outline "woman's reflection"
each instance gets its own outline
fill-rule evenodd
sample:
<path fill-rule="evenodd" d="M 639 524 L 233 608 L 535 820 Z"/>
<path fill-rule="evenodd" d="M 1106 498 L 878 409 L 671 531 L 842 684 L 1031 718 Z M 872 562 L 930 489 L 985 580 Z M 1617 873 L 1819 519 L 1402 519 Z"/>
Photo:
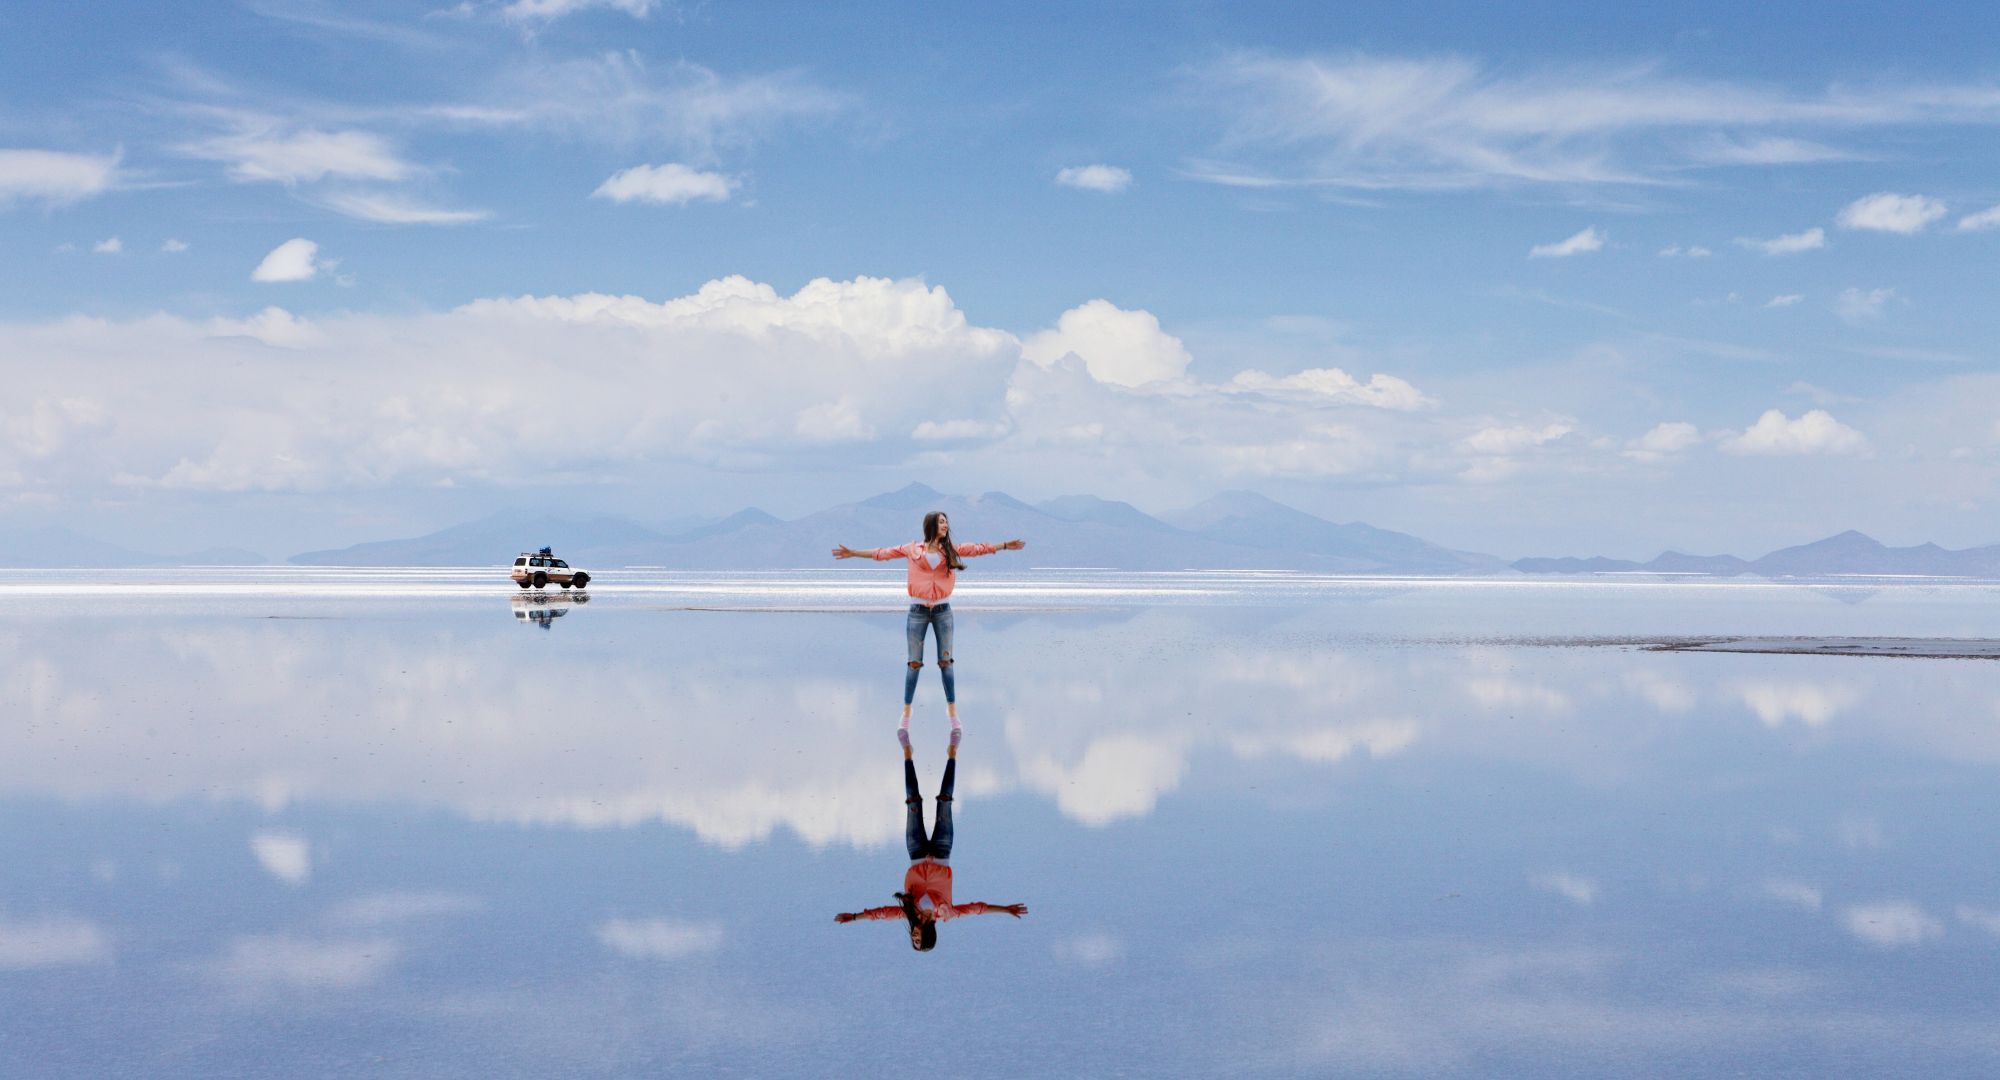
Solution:
<path fill-rule="evenodd" d="M 911 863 L 905 877 L 904 890 L 895 894 L 898 904 L 835 915 L 836 923 L 847 923 L 857 919 L 886 920 L 901 917 L 907 922 L 912 948 L 925 952 L 936 946 L 937 924 L 966 915 L 1005 913 L 1019 918 L 1028 911 L 1024 904 L 993 905 L 981 902 L 955 904 L 952 899 L 953 875 L 948 861 L 953 843 L 952 804 L 960 731 L 952 731 L 947 762 L 936 800 L 935 824 L 927 837 L 924 825 L 921 796 L 907 730 L 898 731 L 903 750 L 906 797 L 906 844 Z"/>

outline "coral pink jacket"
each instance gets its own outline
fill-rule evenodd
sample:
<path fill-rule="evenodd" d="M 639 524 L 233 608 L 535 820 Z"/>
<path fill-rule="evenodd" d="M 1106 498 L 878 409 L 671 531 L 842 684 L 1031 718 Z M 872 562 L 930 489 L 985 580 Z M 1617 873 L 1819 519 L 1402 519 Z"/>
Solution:
<path fill-rule="evenodd" d="M 938 922 L 948 921 L 960 916 L 1004 912 L 1003 908 L 982 902 L 955 905 L 952 900 L 952 872 L 949 864 L 930 859 L 924 859 L 912 863 L 906 874 L 904 890 L 919 907 L 930 906 Z M 868 909 L 857 913 L 857 918 L 867 920 L 885 920 L 903 918 L 904 913 L 900 904 Z"/>
<path fill-rule="evenodd" d="M 916 541 L 897 547 L 875 549 L 871 557 L 878 561 L 886 561 L 896 558 L 908 559 L 908 596 L 932 607 L 946 600 L 954 589 L 956 572 L 947 565 L 941 553 L 927 551 L 924 542 Z M 998 545 L 987 543 L 968 543 L 956 546 L 957 554 L 963 558 L 990 555 L 999 550 Z M 936 559 L 935 567 L 931 562 L 932 557 Z"/>

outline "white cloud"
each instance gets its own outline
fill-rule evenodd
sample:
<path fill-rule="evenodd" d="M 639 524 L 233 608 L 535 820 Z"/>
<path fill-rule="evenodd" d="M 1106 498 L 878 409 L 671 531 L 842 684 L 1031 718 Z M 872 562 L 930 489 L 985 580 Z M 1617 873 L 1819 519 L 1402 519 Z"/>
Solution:
<path fill-rule="evenodd" d="M 697 170 L 677 162 L 658 165 L 639 165 L 615 173 L 592 192 L 592 197 L 605 198 L 622 203 L 638 201 L 660 204 L 683 205 L 693 200 L 726 201 L 738 185 L 738 181 L 721 173 Z"/>
<path fill-rule="evenodd" d="M 1777 727 L 1794 718 L 1810 728 L 1823 726 L 1836 715 L 1854 705 L 1861 696 L 1853 689 L 1842 685 L 1764 680 L 1740 685 L 1737 689 L 1744 702 L 1767 727 Z"/>
<path fill-rule="evenodd" d="M 1536 427 L 1520 425 L 1483 427 L 1461 440 L 1463 448 L 1477 454 L 1501 456 L 1519 453 L 1563 438 L 1575 430 L 1574 425 L 1564 422 L 1554 422 Z"/>
<path fill-rule="evenodd" d="M 1127 733 L 1107 735 L 1094 739 L 1068 764 L 1047 753 L 1037 753 L 1018 762 L 1021 780 L 1026 787 L 1053 795 L 1064 814 L 1086 825 L 1101 826 L 1126 818 L 1142 817 L 1151 812 L 1162 794 L 1179 786 L 1188 765 L 1182 738 Z"/>
<path fill-rule="evenodd" d="M 288 885 L 301 885 L 309 879 L 312 869 L 310 844 L 305 838 L 293 833 L 273 831 L 260 831 L 250 837 L 249 843 L 252 853 L 265 871 L 278 880 Z"/>
<path fill-rule="evenodd" d="M 1238 373 L 1227 387 L 1267 394 L 1295 394 L 1311 400 L 1351 403 L 1398 410 L 1414 410 L 1434 406 L 1434 402 L 1405 380 L 1380 373 L 1373 374 L 1365 384 L 1338 368 L 1314 368 L 1279 377 L 1253 369 Z"/>
<path fill-rule="evenodd" d="M 1199 179 L 1330 185 L 1367 189 L 1461 189 L 1511 184 L 1665 183 L 1690 165 L 1796 164 L 1845 156 L 1792 134 L 1803 129 L 1856 129 L 1949 122 L 1990 123 L 2000 118 L 2000 96 L 1987 86 L 1909 86 L 1802 96 L 1756 84 L 1674 77 L 1654 65 L 1557 65 L 1502 72 L 1467 59 L 1370 56 L 1300 57 L 1238 51 L 1194 69 L 1192 102 L 1221 119 L 1220 152 L 1262 160 L 1262 164 L 1204 163 L 1189 171 Z"/>
<path fill-rule="evenodd" d="M 214 337 L 248 337 L 274 347 L 296 349 L 323 343 L 326 337 L 308 321 L 299 318 L 283 308 L 269 306 L 247 319 L 235 320 L 217 317 L 208 323 L 208 332 Z"/>
<path fill-rule="evenodd" d="M 1883 231 L 1906 235 L 1915 234 L 1946 215 L 1947 207 L 1939 200 L 1919 195 L 1904 195 L 1882 192 L 1860 198 L 1841 209 L 1836 222 L 1845 229 Z"/>
<path fill-rule="evenodd" d="M 52 915 L 29 918 L 17 918 L 0 915 L 0 971 L 106 964 L 112 957 L 110 938 L 95 923 L 75 917 Z"/>
<path fill-rule="evenodd" d="M 1046 368 L 1066 354 L 1074 354 L 1082 359 L 1091 376 L 1100 382 L 1130 387 L 1181 377 L 1192 359 L 1180 339 L 1164 332 L 1155 316 L 1145 310 L 1123 310 L 1099 298 L 1063 313 L 1055 328 L 1032 335 L 1022 343 L 1023 354 L 1028 359 Z"/>
<path fill-rule="evenodd" d="M 1798 233 L 1786 234 L 1767 240 L 1748 238 L 1738 238 L 1736 242 L 1741 246 L 1759 251 L 1768 256 L 1786 255 L 1821 249 L 1826 246 L 1825 231 L 1822 227 L 1813 227 Z"/>
<path fill-rule="evenodd" d="M 1131 172 L 1125 168 L 1103 164 L 1093 164 L 1084 166 L 1066 167 L 1058 172 L 1055 181 L 1059 185 L 1110 194 L 1120 193 L 1128 188 L 1134 180 Z"/>
<path fill-rule="evenodd" d="M 1684 248 L 1678 244 L 1671 244 L 1657 252 L 1660 257 L 1667 257 L 1706 258 L 1712 256 L 1712 251 L 1705 247 L 1697 245 L 1691 245 Z"/>
<path fill-rule="evenodd" d="M 1782 308 L 1796 305 L 1804 300 L 1803 294 L 1776 294 L 1764 304 L 1764 308 Z"/>
<path fill-rule="evenodd" d="M 1723 439 L 1720 445 L 1724 452 L 1747 455 L 1855 454 L 1867 450 L 1867 441 L 1859 432 L 1839 422 L 1823 410 L 1813 409 L 1793 420 L 1777 408 L 1765 411 L 1756 422 L 1742 432 Z"/>
<path fill-rule="evenodd" d="M 96 196 L 112 189 L 118 182 L 118 155 L 98 156 L 35 149 L 0 149 L 0 209 L 16 201 L 37 200 L 50 205 L 63 205 Z"/>
<path fill-rule="evenodd" d="M 1592 905 L 1600 893 L 1599 885 L 1595 880 L 1565 871 L 1556 871 L 1533 876 L 1529 881 L 1535 888 L 1561 896 L 1578 905 L 1585 906 Z"/>
<path fill-rule="evenodd" d="M 361 988 L 376 982 L 400 956 L 400 947 L 391 940 L 380 938 L 349 938 L 315 939 L 284 934 L 247 935 L 234 939 L 212 966 L 215 975 L 241 991 L 258 994 L 278 991 L 311 992 Z"/>
<path fill-rule="evenodd" d="M 160 250 L 164 253 L 174 254 L 188 251 L 190 247 L 189 243 L 173 238 L 169 238 L 162 242 Z"/>
<path fill-rule="evenodd" d="M 1605 235 L 1593 225 L 1561 241 L 1533 246 L 1529 254 L 1530 258 L 1563 257 L 1599 251 L 1603 247 Z"/>
<path fill-rule="evenodd" d="M 1764 884 L 1764 894 L 1775 900 L 1810 911 L 1817 911 L 1822 907 L 1823 896 L 1820 888 L 1804 883 L 1786 879 L 1769 879 Z"/>
<path fill-rule="evenodd" d="M 1861 289 L 1855 286 L 1842 290 L 1836 300 L 1835 307 L 1836 314 L 1845 321 L 1858 324 L 1879 319 L 1886 304 L 1897 296 L 1897 290 L 1890 288 Z"/>
<path fill-rule="evenodd" d="M 1546 715 L 1555 715 L 1569 712 L 1574 707 L 1571 698 L 1559 689 L 1498 674 L 1464 680 L 1463 689 L 1469 697 L 1489 711 L 1523 712 Z"/>
<path fill-rule="evenodd" d="M 96 242 L 92 247 L 92 252 L 100 254 L 120 254 L 124 251 L 121 239 L 114 236 Z"/>
<path fill-rule="evenodd" d="M 723 943 L 723 930 L 719 924 L 657 918 L 644 920 L 612 919 L 599 924 L 594 933 L 604 946 L 628 958 L 646 960 L 677 960 L 718 951 Z"/>
<path fill-rule="evenodd" d="M 306 490 L 544 477 L 585 466 L 598 475 L 636 474 L 669 464 L 768 469 L 839 440 L 857 460 L 898 457 L 913 447 L 905 434 L 937 418 L 1006 423 L 1008 380 L 1020 362 L 1019 343 L 1005 332 L 970 325 L 944 289 L 909 280 L 813 281 L 789 296 L 739 277 L 664 302 L 593 294 L 482 300 L 450 312 L 395 316 L 341 315 L 305 320 L 277 307 L 247 317 L 196 321 L 157 316 L 116 323 L 79 319 L 38 326 L 0 323 L 0 355 L 36 355 L 41 361 L 0 416 L 0 433 L 20 423 L 48 435 L 35 455 L 0 438 L 0 475 L 27 469 L 30 484 L 239 491 Z M 552 413 L 544 379 L 549 356 L 562 356 L 576 390 Z M 221 363 L 232 373 L 225 382 L 193 377 Z M 92 410 L 75 417 L 60 402 L 87 398 Z M 121 354 L 150 357 L 140 370 L 116 360 Z M 276 364 L 266 345 L 291 350 Z"/>
<path fill-rule="evenodd" d="M 589 9 L 604 8 L 623 12 L 635 18 L 646 18 L 658 5 L 659 0 L 512 0 L 501 9 L 502 17 L 514 21 L 540 20 L 546 22 Z"/>
<path fill-rule="evenodd" d="M 294 238 L 279 245 L 266 255 L 250 276 L 252 281 L 268 283 L 310 281 L 317 273 L 319 266 L 316 261 L 318 246 L 315 242 L 302 238 Z"/>
<path fill-rule="evenodd" d="M 1249 760 L 1279 754 L 1295 760 L 1330 764 L 1343 760 L 1357 750 L 1365 750 L 1370 756 L 1385 757 L 1402 751 L 1416 741 L 1418 726 L 1410 721 L 1371 721 L 1313 728 L 1295 729 L 1281 733 L 1261 732 L 1239 732 L 1229 737 L 1229 748 L 1239 757 Z"/>
<path fill-rule="evenodd" d="M 863 418 L 860 402 L 854 395 L 845 395 L 835 400 L 813 404 L 801 409 L 796 415 L 795 432 L 800 439 L 809 444 L 826 444 L 869 441 L 876 437 L 876 429 Z"/>
<path fill-rule="evenodd" d="M 1685 422 L 1661 422 L 1643 435 L 1627 443 L 1622 455 L 1635 460 L 1650 462 L 1658 461 L 1698 444 L 1702 439 L 1695 425 Z"/>
<path fill-rule="evenodd" d="M 1847 930 L 1862 941 L 1880 947 L 1891 947 L 1915 945 L 1941 936 L 1944 930 L 1942 923 L 1915 904 L 1905 901 L 1890 901 L 1873 904 L 1851 906 L 1843 912 L 1842 921 Z"/>
<path fill-rule="evenodd" d="M 1964 216 L 1957 222 L 1957 228 L 1964 231 L 1978 231 L 2000 227 L 2000 204 L 1990 208 Z"/>
<path fill-rule="evenodd" d="M 1686 683 L 1666 677 L 1657 672 L 1642 668 L 1631 672 L 1626 679 L 1627 684 L 1659 712 L 1671 714 L 1685 713 L 1693 709 L 1698 701 L 1698 693 Z"/>
<path fill-rule="evenodd" d="M 348 217 L 384 224 L 424 224 L 441 225 L 464 224 L 485 220 L 491 216 L 490 212 L 482 210 L 457 210 L 431 206 L 397 194 L 369 192 L 333 192 L 314 195 L 314 201 Z"/>
<path fill-rule="evenodd" d="M 361 130 L 327 131 L 314 130 L 274 131 L 253 119 L 251 130 L 209 139 L 183 148 L 191 156 L 224 162 L 232 179 L 245 182 L 278 182 L 290 185 L 315 182 L 329 178 L 383 181 L 401 181 L 419 174 L 419 168 L 401 158 L 385 138 Z"/>

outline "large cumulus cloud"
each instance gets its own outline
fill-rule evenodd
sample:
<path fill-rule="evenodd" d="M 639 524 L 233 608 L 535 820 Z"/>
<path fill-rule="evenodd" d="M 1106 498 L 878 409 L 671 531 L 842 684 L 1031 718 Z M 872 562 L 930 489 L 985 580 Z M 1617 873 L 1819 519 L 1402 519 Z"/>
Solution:
<path fill-rule="evenodd" d="M 1379 373 L 1362 380 L 1332 366 L 1275 374 L 1249 368 L 1218 384 L 1187 376 L 1188 352 L 1151 314 L 1092 300 L 1028 339 L 972 323 L 943 287 L 907 279 L 814 280 L 791 294 L 731 276 L 669 300 L 599 294 L 481 299 L 446 312 L 306 318 L 275 306 L 242 318 L 195 319 L 164 314 L 123 321 L 81 318 L 0 327 L 0 350 L 20 358 L 10 400 L 0 406 L 0 485 L 53 497 L 108 489 L 225 492 L 363 490 L 391 485 L 562 483 L 641 478 L 664 463 L 740 469 L 896 465 L 977 454 L 1044 467 L 1053 476 L 1122 448 L 1148 469 L 1204 476 L 1272 475 L 1314 477 L 1393 471 L 1414 419 L 1435 403 L 1406 381 Z"/>

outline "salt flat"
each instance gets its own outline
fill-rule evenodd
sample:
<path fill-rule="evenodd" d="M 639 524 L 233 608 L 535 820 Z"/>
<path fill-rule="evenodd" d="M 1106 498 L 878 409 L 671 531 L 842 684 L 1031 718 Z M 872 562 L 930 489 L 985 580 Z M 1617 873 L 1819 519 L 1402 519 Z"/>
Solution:
<path fill-rule="evenodd" d="M 1933 658 L 1872 665 L 1844 656 L 1648 650 L 1662 640 L 1975 639 L 1995 597 L 1987 587 L 1845 588 L 1343 579 L 1282 575 L 968 574 L 955 601 L 966 741 L 958 763 L 957 898 L 1029 904 L 1029 916 L 960 919 L 923 955 L 890 923 L 833 924 L 833 914 L 891 902 L 904 870 L 901 758 L 892 735 L 903 675 L 899 578 L 866 572 L 607 576 L 588 596 L 522 594 L 483 571 L 412 570 L 373 581 L 269 569 L 14 583 L 0 594 L 0 699 L 12 718 L 0 750 L 0 1070 L 15 1076 L 387 1073 L 480 1077 L 734 1071 L 763 1076 L 877 1075 L 907 1065 L 909 1016 L 954 1009 L 945 1057 L 956 1074 L 1547 1075 L 1576 1069 L 1726 1075 L 1809 1061 L 1817 1074 L 1982 1074 L 2000 1066 L 1983 1004 L 1999 993 L 2000 899 L 1989 856 L 2000 769 L 1990 723 L 2000 667 Z M 926 668 L 912 734 L 926 795 L 942 770 L 946 734 L 934 668 Z M 1547 643 L 1617 638 L 1635 648 L 1546 648 Z"/>

